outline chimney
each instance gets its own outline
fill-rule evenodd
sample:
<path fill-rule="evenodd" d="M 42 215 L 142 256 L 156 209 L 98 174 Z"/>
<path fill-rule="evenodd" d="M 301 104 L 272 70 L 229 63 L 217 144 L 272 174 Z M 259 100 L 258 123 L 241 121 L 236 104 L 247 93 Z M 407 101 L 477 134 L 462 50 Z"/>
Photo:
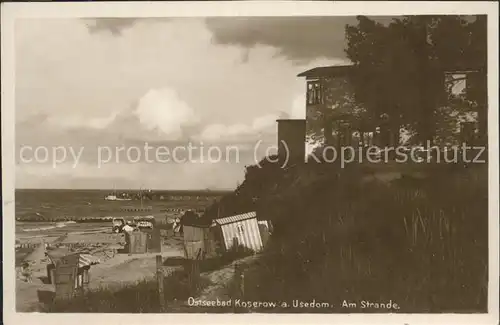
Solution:
<path fill-rule="evenodd" d="M 278 155 L 281 163 L 283 163 L 287 160 L 286 165 L 302 163 L 305 161 L 305 145 L 306 123 L 306 119 L 277 119 L 278 127 Z"/>

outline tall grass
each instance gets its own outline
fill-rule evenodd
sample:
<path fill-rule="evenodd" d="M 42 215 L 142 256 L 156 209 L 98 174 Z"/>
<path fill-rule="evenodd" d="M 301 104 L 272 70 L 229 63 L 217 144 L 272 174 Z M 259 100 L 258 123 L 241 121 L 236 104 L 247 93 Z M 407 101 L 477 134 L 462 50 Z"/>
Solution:
<path fill-rule="evenodd" d="M 340 307 L 342 300 L 354 301 L 369 300 L 376 302 L 392 300 L 400 306 L 400 312 L 486 312 L 487 304 L 488 227 L 487 168 L 480 167 L 458 172 L 441 171 L 420 184 L 384 184 L 375 182 L 363 183 L 355 173 L 346 173 L 336 179 L 297 184 L 265 203 L 273 210 L 268 212 L 276 227 L 273 237 L 258 267 L 246 276 L 247 286 L 246 298 L 258 300 L 288 301 L 294 299 L 309 301 L 313 299 L 333 303 L 335 307 L 326 311 L 353 312 L 386 312 L 382 310 L 367 309 L 347 310 Z M 304 309 L 292 310 L 287 308 L 287 312 L 304 312 Z M 272 204 L 273 200 L 279 203 L 278 207 Z"/>
<path fill-rule="evenodd" d="M 241 244 L 237 246 L 233 246 L 228 250 L 218 254 L 218 256 L 200 261 L 200 272 L 208 272 L 220 269 L 226 266 L 239 259 L 255 254 L 255 251 Z"/>
<path fill-rule="evenodd" d="M 64 300 L 56 300 L 51 304 L 46 307 L 45 312 L 58 312 L 99 313 L 156 313 L 160 311 L 157 282 L 155 278 L 147 278 L 132 284 L 128 284 L 124 285 L 119 288 L 114 288 L 103 286 L 97 289 L 89 291 L 83 295 Z M 177 271 L 170 276 L 164 278 L 164 293 L 167 306 L 171 303 L 177 300 L 182 301 L 197 294 L 188 283 L 187 274 L 181 271 Z M 202 278 L 197 289 L 200 290 L 209 285 L 208 281 Z"/>

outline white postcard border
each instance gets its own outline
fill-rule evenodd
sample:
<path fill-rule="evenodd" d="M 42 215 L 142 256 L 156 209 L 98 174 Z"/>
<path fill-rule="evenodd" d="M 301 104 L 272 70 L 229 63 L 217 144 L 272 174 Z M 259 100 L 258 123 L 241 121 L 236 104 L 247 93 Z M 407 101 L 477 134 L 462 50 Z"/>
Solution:
<path fill-rule="evenodd" d="M 2 188 L 3 220 L 3 266 L 4 320 L 6 324 L 67 324 L 71 323 L 114 324 L 237 324 L 260 323 L 300 324 L 327 324 L 338 323 L 361 324 L 497 324 L 499 303 L 499 198 L 498 119 L 498 3 L 494 2 L 356 2 L 261 1 L 211 2 L 187 2 L 113 2 L 33 3 L 2 3 L 1 29 L 2 81 Z M 489 140 L 489 198 L 489 277 L 488 314 L 342 314 L 285 314 L 281 315 L 261 314 L 160 314 L 59 314 L 15 313 L 15 273 L 14 269 L 15 199 L 15 108 L 14 103 L 15 81 L 14 26 L 15 19 L 24 18 L 126 17 L 168 17 L 241 16 L 331 16 L 361 15 L 382 16 L 404 14 L 488 14 L 488 24 Z"/>

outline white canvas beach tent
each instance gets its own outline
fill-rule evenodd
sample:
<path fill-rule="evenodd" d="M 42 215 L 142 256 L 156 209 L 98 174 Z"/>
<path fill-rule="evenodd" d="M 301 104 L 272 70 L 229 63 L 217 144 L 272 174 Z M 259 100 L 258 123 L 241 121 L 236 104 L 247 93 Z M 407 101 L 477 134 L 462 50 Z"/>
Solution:
<path fill-rule="evenodd" d="M 214 223 L 213 227 L 219 227 L 222 235 L 222 240 L 226 249 L 230 249 L 233 245 L 236 239 L 238 244 L 251 249 L 257 252 L 262 250 L 263 244 L 259 228 L 256 211 L 249 212 L 231 216 L 214 219 Z"/>

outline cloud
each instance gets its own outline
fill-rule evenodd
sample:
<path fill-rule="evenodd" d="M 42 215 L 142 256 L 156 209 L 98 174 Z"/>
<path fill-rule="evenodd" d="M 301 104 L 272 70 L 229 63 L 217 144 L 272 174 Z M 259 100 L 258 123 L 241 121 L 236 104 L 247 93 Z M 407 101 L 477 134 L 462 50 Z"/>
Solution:
<path fill-rule="evenodd" d="M 182 137 L 184 126 L 193 126 L 199 122 L 199 118 L 190 106 L 179 98 L 177 93 L 172 88 L 164 88 L 162 89 L 153 89 L 149 91 L 140 99 L 137 107 L 134 112 L 142 125 L 149 130 L 155 130 L 162 133 L 172 139 L 178 139 Z"/>
<path fill-rule="evenodd" d="M 244 175 L 244 165 L 235 163 L 207 163 L 165 164 L 150 164 L 146 163 L 130 164 L 111 163 L 98 168 L 94 164 L 80 163 L 74 169 L 71 164 L 59 165 L 55 168 L 49 165 L 35 164 L 22 164 L 16 166 L 16 188 L 66 188 L 70 186 L 74 188 L 110 188 L 114 186 L 118 188 L 137 188 L 144 186 L 154 189 L 184 190 L 206 188 L 234 188 L 236 184 Z M 107 181 L 103 187 L 103 179 Z"/>
<path fill-rule="evenodd" d="M 89 118 L 78 116 L 73 115 L 67 116 L 56 116 L 48 117 L 45 121 L 53 126 L 59 127 L 63 129 L 78 129 L 82 128 L 97 129 L 103 129 L 107 127 L 113 123 L 118 116 L 118 112 L 112 112 L 109 116 L 105 117 L 99 117 Z M 38 122 L 45 122 L 43 120 Z"/>
<path fill-rule="evenodd" d="M 250 48 L 260 45 L 266 45 L 278 48 L 280 54 L 298 62 L 306 62 L 319 57 L 342 59 L 347 60 L 344 50 L 346 45 L 345 36 L 345 25 L 350 24 L 356 24 L 356 18 L 352 16 L 326 16 L 324 17 L 215 17 L 206 19 L 208 28 L 214 33 L 214 41 L 219 44 L 234 45 Z M 393 17 L 370 17 L 384 23 L 390 21 Z"/>
<path fill-rule="evenodd" d="M 290 118 L 297 119 L 305 119 L 306 117 L 306 96 L 304 92 L 303 94 L 297 95 L 294 100 L 292 106 L 291 114 Z"/>
<path fill-rule="evenodd" d="M 248 135 L 252 133 L 252 127 L 242 124 L 237 124 L 228 126 L 220 124 L 213 124 L 206 127 L 203 131 L 200 137 L 205 140 L 221 140 L 229 137 L 233 138 L 237 136 Z"/>
<path fill-rule="evenodd" d="M 108 31 L 112 34 L 116 36 L 121 35 L 122 31 L 133 26 L 137 22 L 137 18 L 98 18 L 94 19 L 86 19 L 84 20 L 90 32 L 93 33 L 103 31 Z"/>
<path fill-rule="evenodd" d="M 24 19 L 16 22 L 16 146 L 24 145 L 53 147 L 62 145 L 87 148 L 82 159 L 90 165 L 73 177 L 68 173 L 53 174 L 41 169 L 33 169 L 33 173 L 21 168 L 20 173 L 27 172 L 23 184 L 47 184 L 53 181 L 60 187 L 99 186 L 107 186 L 118 177 L 111 173 L 92 172 L 96 148 L 100 146 L 121 146 L 142 145 L 146 142 L 168 145 L 183 145 L 188 141 L 202 139 L 220 145 L 230 142 L 238 146 L 248 161 L 252 161 L 252 155 L 242 151 L 260 139 L 275 143 L 277 118 L 283 110 L 294 116 L 302 109 L 293 101 L 304 93 L 304 79 L 297 78 L 297 74 L 315 66 L 334 64 L 340 60 L 318 58 L 306 64 L 298 64 L 276 54 L 281 50 L 274 46 L 258 44 L 248 49 L 237 44 L 214 44 L 213 33 L 207 27 L 204 19 L 178 18 L 165 23 L 159 21 L 135 22 L 122 29 L 118 38 L 108 32 L 92 33 L 80 19 Z M 223 167 L 199 167 L 189 164 L 182 169 L 160 164 L 140 168 L 133 166 L 120 168 L 129 183 L 139 186 L 143 179 L 155 184 L 159 181 L 150 173 L 158 173 L 164 185 L 183 184 L 217 187 L 217 178 L 222 185 L 240 180 L 243 167 L 226 167 L 232 170 L 227 175 Z M 37 172 L 48 175 L 44 180 L 32 175 Z M 209 169 L 210 175 L 200 173 Z M 130 167 L 129 175 L 125 170 Z"/>
<path fill-rule="evenodd" d="M 229 125 L 217 124 L 212 124 L 205 127 L 199 136 L 199 140 L 218 141 L 223 141 L 234 142 L 243 141 L 246 139 L 254 140 L 264 133 L 274 133 L 277 116 L 272 114 L 258 117 L 253 120 L 252 124 L 245 124 L 241 123 Z"/>
<path fill-rule="evenodd" d="M 89 19 L 87 18 L 82 20 L 87 27 L 90 33 L 108 32 L 115 36 L 121 36 L 123 32 L 127 29 L 132 28 L 136 24 L 140 22 L 156 22 L 160 21 L 167 22 L 169 18 L 144 18 L 122 17 L 116 18 L 97 18 Z"/>
<path fill-rule="evenodd" d="M 277 129 L 276 121 L 281 118 L 304 119 L 305 117 L 305 95 L 297 95 L 295 99 L 290 106 L 290 110 L 283 110 L 275 113 L 259 116 L 253 119 L 251 123 L 247 124 L 240 123 L 231 125 L 217 124 L 212 124 L 205 127 L 202 131 L 198 138 L 202 140 L 214 141 L 215 140 L 223 140 L 237 142 L 237 141 L 244 142 L 247 140 L 251 140 L 255 141 L 263 139 L 269 140 L 270 138 L 275 136 Z"/>
<path fill-rule="evenodd" d="M 275 127 L 276 123 L 277 116 L 274 114 L 266 114 L 268 115 L 261 116 L 254 119 L 252 124 L 252 128 L 256 130 L 263 130 Z"/>
<path fill-rule="evenodd" d="M 69 133 L 73 135 L 80 134 L 87 138 L 98 139 L 132 139 L 155 140 L 178 140 L 188 138 L 191 130 L 195 131 L 199 118 L 192 108 L 185 102 L 181 100 L 173 89 L 167 88 L 149 90 L 132 106 L 118 111 L 114 111 L 104 117 L 87 116 L 82 112 L 78 112 L 54 115 L 43 113 L 31 115 L 18 123 L 17 133 L 18 139 L 26 139 L 28 143 L 35 138 L 49 139 L 51 135 L 57 135 L 56 138 Z"/>
<path fill-rule="evenodd" d="M 344 49 L 345 45 L 345 25 L 350 24 L 356 24 L 356 16 L 317 16 L 315 17 L 212 17 L 202 18 L 214 36 L 212 41 L 224 45 L 237 45 L 246 48 L 251 48 L 261 45 L 267 45 L 279 49 L 278 53 L 298 62 L 306 62 L 318 57 L 345 59 Z M 99 33 L 108 33 L 113 36 L 120 37 L 128 30 L 139 24 L 166 23 L 177 20 L 181 18 L 161 17 L 138 18 L 130 17 L 120 17 L 116 18 L 86 18 L 81 20 L 92 34 Z M 394 17 L 369 17 L 381 23 L 389 23 Z M 248 61 L 249 51 L 245 51 L 240 55 L 243 63 Z M 186 20 L 196 18 L 182 18 Z M 297 37 L 298 33 L 302 37 Z"/>
<path fill-rule="evenodd" d="M 114 17 L 112 18 L 85 18 L 81 20 L 85 25 L 88 29 L 90 33 L 96 33 L 109 32 L 113 36 L 117 37 L 122 36 L 124 32 L 128 29 L 133 28 L 136 24 L 145 23 L 167 23 L 176 18 L 162 17 L 134 18 L 135 17 Z"/>

